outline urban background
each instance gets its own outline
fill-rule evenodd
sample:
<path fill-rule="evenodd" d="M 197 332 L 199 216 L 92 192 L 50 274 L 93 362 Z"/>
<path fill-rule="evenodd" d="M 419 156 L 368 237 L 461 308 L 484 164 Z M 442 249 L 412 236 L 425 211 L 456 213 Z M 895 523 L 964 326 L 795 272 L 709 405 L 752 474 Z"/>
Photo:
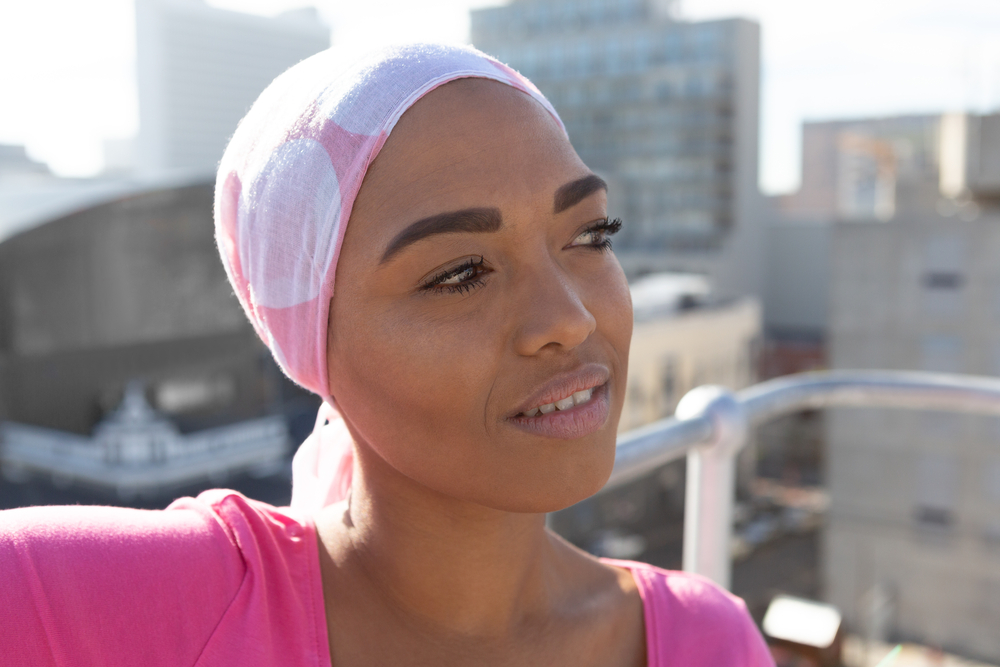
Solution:
<path fill-rule="evenodd" d="M 687 390 L 709 383 L 739 389 L 772 377 L 818 369 L 909 369 L 1000 377 L 1000 6 L 990 0 L 826 3 L 785 0 L 444 0 L 438 2 L 300 3 L 277 0 L 109 0 L 81 3 L 41 0 L 0 10 L 0 508 L 59 502 L 164 507 L 175 497 L 222 485 L 279 505 L 290 500 L 290 456 L 312 428 L 319 401 L 286 379 L 256 337 L 227 284 L 212 238 L 213 171 L 237 123 L 263 88 L 288 66 L 331 46 L 344 58 L 376 44 L 427 39 L 471 43 L 531 77 L 557 108 L 582 159 L 610 183 L 609 211 L 627 222 L 614 247 L 630 281 L 636 313 L 622 433 L 670 415 Z M 760 427 L 738 461 L 732 587 L 762 624 L 780 665 L 875 665 L 899 642 L 897 665 L 1000 665 L 1000 418 L 837 408 L 796 414 Z M 593 553 L 680 567 L 685 463 L 678 460 L 628 485 L 551 516 L 551 527 Z"/>

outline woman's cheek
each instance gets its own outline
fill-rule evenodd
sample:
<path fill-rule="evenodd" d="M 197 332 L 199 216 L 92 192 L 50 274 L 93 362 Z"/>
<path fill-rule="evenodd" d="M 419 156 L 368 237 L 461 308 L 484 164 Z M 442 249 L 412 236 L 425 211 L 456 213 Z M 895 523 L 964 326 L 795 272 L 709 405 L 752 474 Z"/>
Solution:
<path fill-rule="evenodd" d="M 604 271 L 595 273 L 589 285 L 592 312 L 597 322 L 598 330 L 603 331 L 608 340 L 619 352 L 626 353 L 631 339 L 633 316 L 631 297 L 625 277 L 617 262 L 613 257 L 609 257 Z"/>
<path fill-rule="evenodd" d="M 437 415 L 443 418 L 458 411 L 472 409 L 478 398 L 490 389 L 491 350 L 500 331 L 486 326 L 474 318 L 454 318 L 428 317 L 423 313 L 405 313 L 400 317 L 386 318 L 380 343 L 374 350 L 360 341 L 358 354 L 373 358 L 378 365 L 379 395 L 390 397 L 396 409 L 417 410 L 425 417 Z"/>
<path fill-rule="evenodd" d="M 379 455 L 404 474 L 435 487 L 446 488 L 445 479 L 440 477 L 460 461 L 480 458 L 482 442 L 489 437 L 483 417 L 493 380 L 489 355 L 483 353 L 484 335 L 477 327 L 418 327 L 412 319 L 408 324 L 394 323 L 386 329 L 399 344 L 380 345 L 358 350 L 367 357 L 377 360 L 379 378 L 364 387 L 364 398 L 353 401 L 359 426 Z"/>

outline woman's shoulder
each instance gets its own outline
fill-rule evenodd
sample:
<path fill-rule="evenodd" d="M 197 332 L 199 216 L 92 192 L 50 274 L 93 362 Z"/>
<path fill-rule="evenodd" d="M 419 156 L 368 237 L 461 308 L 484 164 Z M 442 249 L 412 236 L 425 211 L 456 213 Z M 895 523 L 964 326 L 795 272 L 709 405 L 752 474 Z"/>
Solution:
<path fill-rule="evenodd" d="M 762 667 L 774 665 L 770 653 L 743 600 L 703 576 L 686 572 L 667 570 L 644 563 L 604 559 L 605 563 L 630 570 L 643 600 L 651 667 L 657 667 L 661 664 L 708 665 L 724 664 L 733 666 Z"/>
<path fill-rule="evenodd" d="M 253 502 L 234 492 L 212 491 L 195 498 L 181 498 L 164 510 L 145 510 L 107 506 L 39 506 L 0 511 L 0 556 L 8 567 L 18 564 L 23 567 L 69 575 L 94 575 L 111 569 L 119 575 L 134 570 L 150 573 L 180 568 L 192 573 L 201 571 L 230 572 L 229 583 L 237 585 L 245 565 L 240 554 L 240 531 L 253 515 Z"/>
<path fill-rule="evenodd" d="M 0 511 L 0 552 L 5 558 L 26 557 L 38 565 L 53 560 L 64 566 L 72 563 L 83 570 L 88 563 L 97 568 L 130 564 L 148 570 L 154 565 L 162 567 L 181 560 L 190 565 L 200 561 L 207 567 L 232 571 L 237 581 L 250 561 L 269 556 L 268 552 L 298 544 L 311 526 L 304 517 L 296 516 L 287 508 L 278 508 L 250 499 L 235 491 L 218 489 L 204 492 L 196 498 L 186 497 L 176 500 L 164 510 L 145 510 L 106 506 L 39 506 Z"/>
<path fill-rule="evenodd" d="M 164 511 L 102 506 L 44 506 L 21 508 L 0 512 L 0 556 L 8 567 L 15 565 L 64 576 L 92 576 L 111 569 L 119 574 L 132 569 L 148 570 L 178 566 L 181 561 L 204 561 L 205 565 L 232 571 L 239 570 L 240 559 L 234 552 L 235 545 L 232 534 L 211 505 L 192 499 L 181 499 Z"/>
<path fill-rule="evenodd" d="M 201 493 L 197 498 L 186 497 L 177 500 L 166 509 L 165 514 L 175 512 L 196 514 L 213 524 L 213 533 L 216 526 L 224 533 L 227 542 L 240 553 L 241 558 L 247 566 L 259 564 L 264 565 L 271 558 L 284 559 L 283 552 L 303 550 L 315 531 L 310 518 L 287 507 L 276 507 L 263 502 L 250 499 L 238 492 L 224 489 L 216 489 Z"/>
<path fill-rule="evenodd" d="M 16 636 L 30 664 L 51 664 L 60 653 L 82 664 L 193 664 L 235 614 L 242 615 L 242 630 L 248 629 L 247 607 L 262 601 L 273 587 L 263 573 L 273 562 L 285 563 L 306 551 L 307 525 L 286 512 L 248 499 L 232 491 L 211 491 L 194 498 L 181 498 L 165 510 L 153 511 L 111 507 L 34 507 L 0 512 L 0 568 L 4 573 L 0 587 L 0 644 L 5 652 L 13 647 L 7 643 Z"/>
<path fill-rule="evenodd" d="M 708 620 L 717 621 L 734 620 L 742 623 L 747 616 L 746 606 L 742 599 L 734 595 L 706 577 L 694 573 L 665 569 L 641 562 L 604 559 L 606 563 L 623 567 L 631 571 L 644 598 L 648 598 L 660 607 L 686 611 L 684 621 L 696 621 L 704 616 Z"/>

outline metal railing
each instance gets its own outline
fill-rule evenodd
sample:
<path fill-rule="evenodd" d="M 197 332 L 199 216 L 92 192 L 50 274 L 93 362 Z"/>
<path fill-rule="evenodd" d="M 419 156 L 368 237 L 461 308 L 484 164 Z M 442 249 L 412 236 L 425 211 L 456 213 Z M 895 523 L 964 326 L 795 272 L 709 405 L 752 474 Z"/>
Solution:
<path fill-rule="evenodd" d="M 628 432 L 619 437 L 614 469 L 604 491 L 619 487 L 671 461 L 687 455 L 687 471 L 683 547 L 683 570 L 699 573 L 728 588 L 731 574 L 730 545 L 735 488 L 735 458 L 749 437 L 751 429 L 774 418 L 802 410 L 844 406 L 946 411 L 1000 416 L 1000 378 L 899 371 L 830 371 L 798 374 L 770 380 L 737 392 L 715 386 L 701 386 L 687 393 L 678 405 L 674 416 Z"/>

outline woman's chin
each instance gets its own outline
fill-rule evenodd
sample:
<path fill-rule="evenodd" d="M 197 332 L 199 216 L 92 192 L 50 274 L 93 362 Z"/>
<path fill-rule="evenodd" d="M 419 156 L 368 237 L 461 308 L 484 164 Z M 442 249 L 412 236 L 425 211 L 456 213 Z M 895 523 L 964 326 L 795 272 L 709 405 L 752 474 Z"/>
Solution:
<path fill-rule="evenodd" d="M 563 510 L 587 499 L 599 492 L 604 486 L 610 476 L 610 470 L 606 474 L 586 485 L 578 483 L 561 490 L 559 494 L 554 494 L 538 504 L 539 509 L 536 511 L 547 513 Z"/>
<path fill-rule="evenodd" d="M 492 489 L 488 496 L 478 494 L 477 502 L 499 510 L 517 513 L 548 513 L 563 510 L 592 496 L 603 488 L 610 476 L 613 466 L 613 456 L 609 464 L 605 461 L 597 461 L 583 469 L 579 466 L 573 466 L 571 470 L 562 470 L 545 478 L 544 483 L 524 483 L 523 478 L 511 482 L 506 489 Z"/>

